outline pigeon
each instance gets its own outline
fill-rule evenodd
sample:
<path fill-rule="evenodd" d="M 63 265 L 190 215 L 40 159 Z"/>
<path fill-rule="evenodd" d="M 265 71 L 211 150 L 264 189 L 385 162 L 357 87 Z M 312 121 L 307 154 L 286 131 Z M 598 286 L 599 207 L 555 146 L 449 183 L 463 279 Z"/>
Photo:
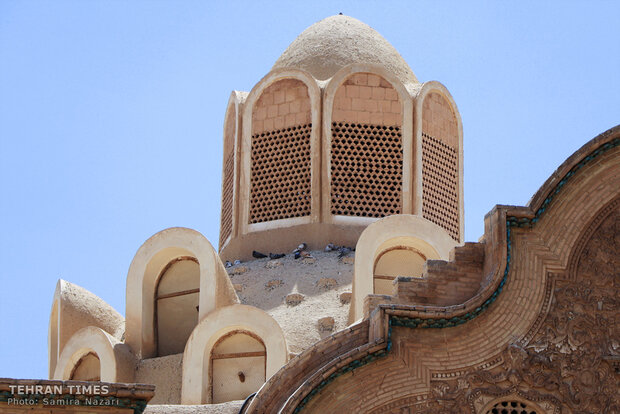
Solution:
<path fill-rule="evenodd" d="M 262 253 L 255 250 L 254 250 L 252 254 L 253 257 L 256 258 L 261 259 L 259 258 L 264 258 L 268 257 L 268 256 Z"/>
<path fill-rule="evenodd" d="M 351 248 L 342 246 L 338 249 L 339 253 L 338 257 L 341 258 L 349 254 L 352 250 Z"/>
<path fill-rule="evenodd" d="M 230 261 L 226 261 L 225 263 L 225 267 L 228 268 L 232 267 L 233 265 Z"/>
<path fill-rule="evenodd" d="M 272 253 L 269 253 L 269 258 L 272 260 L 278 259 L 283 257 L 286 255 L 281 253 L 276 254 Z"/>
<path fill-rule="evenodd" d="M 238 259 L 234 261 L 233 264 L 233 265 L 237 265 L 241 264 L 241 261 Z"/>
<path fill-rule="evenodd" d="M 334 251 L 339 249 L 340 248 L 332 243 L 328 243 L 324 250 L 326 252 Z"/>
<path fill-rule="evenodd" d="M 295 253 L 294 251 L 294 257 L 295 259 L 299 259 L 301 256 L 301 255 L 300 251 L 296 251 Z"/>
<path fill-rule="evenodd" d="M 307 244 L 306 243 L 302 243 L 292 252 L 295 253 L 296 253 L 306 249 L 307 248 Z"/>

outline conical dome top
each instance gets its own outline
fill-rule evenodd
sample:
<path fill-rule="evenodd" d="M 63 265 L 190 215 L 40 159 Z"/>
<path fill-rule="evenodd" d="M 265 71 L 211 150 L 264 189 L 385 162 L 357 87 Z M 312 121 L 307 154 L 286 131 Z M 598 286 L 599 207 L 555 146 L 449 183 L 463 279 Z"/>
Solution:
<path fill-rule="evenodd" d="M 387 70 L 398 77 L 403 83 L 417 83 L 417 79 L 411 69 L 402 57 L 390 43 L 376 31 L 369 26 L 354 18 L 342 15 L 335 15 L 322 20 L 314 24 L 301 33 L 290 45 L 275 63 L 272 69 L 287 68 L 298 68 L 310 72 L 316 79 L 323 80 L 329 79 L 340 69 L 348 64 L 363 63 L 381 65 Z"/>

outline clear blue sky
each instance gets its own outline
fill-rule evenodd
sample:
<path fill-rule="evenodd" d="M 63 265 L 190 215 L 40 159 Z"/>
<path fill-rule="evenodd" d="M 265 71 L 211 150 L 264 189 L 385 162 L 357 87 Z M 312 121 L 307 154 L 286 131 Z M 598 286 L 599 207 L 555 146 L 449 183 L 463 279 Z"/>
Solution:
<path fill-rule="evenodd" d="M 0 1 L 0 311 L 0 377 L 47 378 L 47 335 L 49 312 L 56 282 L 60 277 L 93 291 L 124 315 L 126 273 L 137 248 L 151 235 L 172 225 L 198 229 L 216 246 L 219 228 L 222 128 L 226 103 L 232 89 L 249 91 L 268 71 L 290 42 L 310 24 L 340 11 L 368 23 L 391 42 L 410 65 L 420 81 L 438 80 L 449 88 L 459 108 L 464 124 L 466 240 L 476 241 L 482 233 L 484 215 L 496 204 L 524 205 L 554 169 L 585 142 L 620 122 L 620 3 L 615 1 L 551 2 L 368 2 L 310 1 L 306 2 L 104 1 Z"/>

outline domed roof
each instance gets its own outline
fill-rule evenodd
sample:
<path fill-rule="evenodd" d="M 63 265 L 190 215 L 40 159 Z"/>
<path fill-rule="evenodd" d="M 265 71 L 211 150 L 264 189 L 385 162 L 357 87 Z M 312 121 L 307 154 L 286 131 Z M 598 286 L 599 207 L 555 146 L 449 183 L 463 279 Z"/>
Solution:
<path fill-rule="evenodd" d="M 301 33 L 289 46 L 275 63 L 272 69 L 287 68 L 297 68 L 309 71 L 317 80 L 325 80 L 331 78 L 338 70 L 347 65 L 357 63 L 369 63 L 383 66 L 387 70 L 398 77 L 404 83 L 418 83 L 414 73 L 402 57 L 390 43 L 376 31 L 369 26 L 354 18 L 342 15 L 335 15 L 322 20 L 314 24 Z"/>

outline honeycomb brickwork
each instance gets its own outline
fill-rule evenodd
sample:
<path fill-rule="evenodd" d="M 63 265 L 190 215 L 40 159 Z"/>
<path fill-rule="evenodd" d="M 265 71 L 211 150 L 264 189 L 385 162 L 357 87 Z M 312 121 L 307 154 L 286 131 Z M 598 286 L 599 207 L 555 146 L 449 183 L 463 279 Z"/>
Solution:
<path fill-rule="evenodd" d="M 443 228 L 456 240 L 460 241 L 459 180 L 459 172 L 458 127 L 455 116 L 447 100 L 437 93 L 431 93 L 425 97 L 423 107 L 422 150 L 422 162 L 423 216 Z"/>
<path fill-rule="evenodd" d="M 331 177 L 331 214 L 338 215 L 369 217 L 380 217 L 402 213 L 402 171 L 403 167 L 402 146 L 402 136 L 399 128 L 392 126 L 352 124 L 340 122 L 334 122 L 332 126 Z"/>
<path fill-rule="evenodd" d="M 458 181 L 458 158 L 456 150 L 444 144 L 440 141 L 423 133 L 422 148 L 423 190 L 423 216 L 446 230 L 455 240 L 459 240 Z"/>
<path fill-rule="evenodd" d="M 332 128 L 330 168 L 331 176 L 330 186 L 331 214 L 364 217 L 381 217 L 402 213 L 402 183 L 403 155 L 401 129 L 402 123 L 402 108 L 397 91 L 390 83 L 378 75 L 367 73 L 356 73 L 346 79 L 336 92 L 332 116 Z"/>
<path fill-rule="evenodd" d="M 520 401 L 501 401 L 494 404 L 492 408 L 488 409 L 485 414 L 543 414 L 536 411 L 536 410 L 525 403 Z"/>
<path fill-rule="evenodd" d="M 232 150 L 225 161 L 222 193 L 221 227 L 220 236 L 220 247 L 232 233 L 233 201 L 234 162 L 234 154 Z"/>
<path fill-rule="evenodd" d="M 225 123 L 224 140 L 224 163 L 222 183 L 222 200 L 220 221 L 220 239 L 219 244 L 221 248 L 232 233 L 233 219 L 233 203 L 234 181 L 234 167 L 235 163 L 234 156 L 235 112 L 229 108 Z"/>
<path fill-rule="evenodd" d="M 253 108 L 252 120 L 250 211 L 249 224 L 289 218 L 308 216 L 311 212 L 311 104 L 306 85 L 301 81 L 293 79 L 284 79 L 276 82 L 265 89 Z"/>
<path fill-rule="evenodd" d="M 257 223 L 281 219 L 308 216 L 311 212 L 311 165 L 310 156 L 311 146 L 310 142 L 312 125 L 307 124 L 253 135 L 252 140 L 251 163 L 250 223 Z"/>

